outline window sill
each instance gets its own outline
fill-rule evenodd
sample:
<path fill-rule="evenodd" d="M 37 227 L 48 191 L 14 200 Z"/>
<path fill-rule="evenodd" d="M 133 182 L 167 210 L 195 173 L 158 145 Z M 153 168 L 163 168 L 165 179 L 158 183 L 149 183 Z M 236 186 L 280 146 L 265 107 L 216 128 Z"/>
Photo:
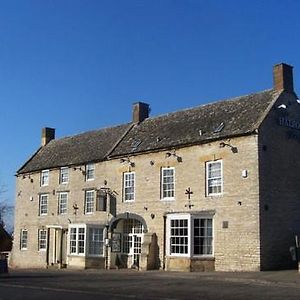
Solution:
<path fill-rule="evenodd" d="M 175 197 L 171 197 L 173 198 L 161 198 L 160 201 L 175 201 Z"/>

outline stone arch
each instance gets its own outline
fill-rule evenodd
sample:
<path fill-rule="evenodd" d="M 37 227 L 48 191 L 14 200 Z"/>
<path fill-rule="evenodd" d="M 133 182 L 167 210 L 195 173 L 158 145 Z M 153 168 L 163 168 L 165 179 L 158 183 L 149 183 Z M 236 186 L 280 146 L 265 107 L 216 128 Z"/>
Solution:
<path fill-rule="evenodd" d="M 142 224 L 144 229 L 144 233 L 147 233 L 148 231 L 147 225 L 145 219 L 139 215 L 138 215 L 134 213 L 127 212 L 119 214 L 115 217 L 114 217 L 110 220 L 108 224 L 108 228 L 109 232 L 111 232 L 116 228 L 117 224 L 120 220 L 133 219 L 138 220 Z"/>

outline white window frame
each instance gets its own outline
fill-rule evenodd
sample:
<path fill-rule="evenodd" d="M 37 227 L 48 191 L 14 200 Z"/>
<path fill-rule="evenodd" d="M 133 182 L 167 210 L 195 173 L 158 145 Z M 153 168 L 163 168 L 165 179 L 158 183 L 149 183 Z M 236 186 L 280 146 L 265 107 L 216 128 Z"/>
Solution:
<path fill-rule="evenodd" d="M 68 194 L 70 193 L 66 192 L 59 192 L 58 197 L 58 214 L 61 215 L 67 214 L 68 206 Z M 65 200 L 65 203 L 62 202 L 62 200 Z M 65 198 L 62 197 L 67 197 Z"/>
<path fill-rule="evenodd" d="M 59 183 L 62 184 L 68 184 L 69 182 L 69 168 L 67 167 L 61 167 L 60 170 Z"/>
<path fill-rule="evenodd" d="M 49 184 L 49 172 L 50 174 L 49 170 L 42 170 L 40 174 L 40 186 L 48 186 Z"/>
<path fill-rule="evenodd" d="M 164 167 L 162 168 L 161 169 L 161 200 L 174 200 L 175 198 L 175 168 L 173 167 Z M 163 173 L 166 171 L 170 171 L 171 169 L 173 172 L 173 176 L 172 174 L 173 180 L 171 183 L 165 183 L 164 180 L 167 176 Z M 166 192 L 167 191 L 173 191 L 173 196 L 164 196 L 164 192 Z M 165 186 L 169 184 L 171 184 L 173 185 L 173 189 L 165 189 Z M 169 175 L 168 177 L 170 177 Z"/>
<path fill-rule="evenodd" d="M 130 202 L 135 201 L 135 172 L 124 172 L 123 175 L 123 198 L 124 202 Z M 127 195 L 132 195 L 132 199 L 127 199 Z M 133 192 L 128 192 L 128 189 L 133 189 Z"/>
<path fill-rule="evenodd" d="M 68 246 L 68 251 L 69 255 L 74 256 L 85 256 L 86 252 L 86 225 L 84 224 L 75 224 L 73 225 L 69 225 L 69 234 L 68 241 L 69 239 Z M 81 233 L 78 231 L 83 229 L 84 231 L 84 239 L 79 239 Z M 79 251 L 79 247 L 81 248 L 79 244 L 79 242 L 83 242 L 83 252 Z M 71 242 L 74 242 L 75 252 L 71 251 Z M 75 239 L 72 239 L 72 229 L 75 229 Z"/>
<path fill-rule="evenodd" d="M 39 215 L 42 216 L 43 216 L 48 214 L 48 210 L 49 196 L 48 194 L 40 194 L 39 197 Z M 42 208 L 46 207 L 46 209 L 45 210 Z M 46 203 L 44 202 L 46 199 Z"/>
<path fill-rule="evenodd" d="M 85 191 L 84 208 L 84 213 L 87 214 L 93 214 L 95 210 L 95 190 L 87 190 Z M 89 197 L 89 195 L 92 195 L 92 197 Z"/>
<path fill-rule="evenodd" d="M 68 255 L 72 256 L 99 257 L 104 257 L 105 253 L 104 249 L 105 245 L 104 240 L 105 242 L 105 228 L 103 225 L 87 224 L 71 224 L 69 225 L 68 244 Z M 102 246 L 102 253 L 98 254 L 91 254 L 90 251 L 90 247 L 91 243 L 90 239 L 92 238 L 90 235 L 90 229 L 100 229 L 101 232 L 102 230 L 102 241 L 101 239 L 100 243 Z M 84 230 L 84 240 L 80 240 L 80 241 L 84 243 L 83 247 L 84 251 L 79 253 L 79 229 Z M 72 229 L 76 230 L 75 231 L 75 239 L 72 239 Z M 75 251 L 71 252 L 71 244 L 73 241 L 73 248 L 75 248 Z"/>
<path fill-rule="evenodd" d="M 46 251 L 47 249 L 47 230 L 45 229 L 40 229 L 38 232 L 38 250 L 41 251 Z M 44 237 L 43 235 L 44 233 Z"/>
<path fill-rule="evenodd" d="M 86 181 L 90 181 L 95 179 L 95 164 L 93 163 L 88 163 L 90 164 L 86 164 L 85 170 L 86 174 L 85 172 L 85 177 Z"/>
<path fill-rule="evenodd" d="M 167 256 L 174 257 L 193 257 L 206 258 L 210 258 L 214 257 L 214 219 L 212 215 L 206 214 L 201 215 L 185 214 L 171 214 L 167 216 L 167 220 L 166 229 L 167 229 L 166 250 Z M 210 219 L 212 228 L 211 227 L 212 232 L 211 241 L 211 245 L 210 245 L 212 254 L 194 254 L 194 243 L 195 239 L 194 232 L 194 219 Z M 172 253 L 171 250 L 171 220 L 188 220 L 188 239 L 187 243 L 188 249 L 187 253 Z M 178 235 L 179 239 L 181 236 Z"/>
<path fill-rule="evenodd" d="M 217 160 L 213 161 L 210 161 L 206 162 L 206 196 L 218 196 L 223 194 L 223 161 L 221 160 Z M 209 177 L 209 166 L 215 164 L 220 164 L 220 176 L 216 177 Z M 220 180 L 220 185 L 213 185 L 219 187 L 220 187 L 221 191 L 219 192 L 210 192 L 209 189 L 209 181 L 212 180 Z"/>
<path fill-rule="evenodd" d="M 28 248 L 28 230 L 26 229 L 21 229 L 20 236 L 20 249 L 23 250 L 27 250 Z"/>

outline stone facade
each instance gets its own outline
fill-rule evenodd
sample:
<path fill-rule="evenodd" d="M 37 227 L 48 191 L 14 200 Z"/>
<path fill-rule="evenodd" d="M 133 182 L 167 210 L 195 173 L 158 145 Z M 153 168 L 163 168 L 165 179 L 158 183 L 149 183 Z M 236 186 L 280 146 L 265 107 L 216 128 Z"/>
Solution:
<path fill-rule="evenodd" d="M 281 95 L 263 115 L 255 131 L 191 145 L 184 145 L 157 150 L 150 150 L 122 157 L 110 157 L 94 163 L 94 180 L 86 180 L 86 164 L 66 165 L 49 168 L 49 183 L 41 187 L 41 170 L 18 173 L 16 188 L 15 237 L 11 264 L 16 267 L 120 268 L 125 267 L 135 267 L 143 270 L 158 269 L 188 271 L 254 271 L 294 266 L 289 251 L 295 235 L 300 231 L 300 192 L 297 173 L 300 166 L 296 151 L 299 147 L 298 127 L 285 125 L 279 119 L 288 115 L 291 121 L 300 119 L 300 107 L 294 94 L 289 92 Z M 221 162 L 221 192 L 216 195 L 208 195 L 208 162 Z M 174 196 L 169 199 L 162 199 L 162 169 L 173 170 Z M 134 200 L 125 200 L 124 176 L 127 172 L 134 173 Z M 102 252 L 97 255 L 88 255 L 88 247 L 94 248 L 96 236 L 101 231 Z M 59 193 L 68 193 L 67 207 L 64 215 L 59 212 Z M 96 191 L 91 213 L 86 211 L 86 191 Z M 47 213 L 40 215 L 41 195 L 47 195 Z M 61 167 L 68 167 L 68 183 L 60 183 Z M 39 230 L 46 231 L 46 244 L 41 248 Z M 79 251 L 80 245 L 85 249 L 80 255 L 72 253 L 72 245 Z M 84 226 L 85 237 L 81 245 L 79 228 Z M 284 103 L 289 109 L 277 107 Z M 100 228 L 100 231 L 90 231 L 90 228 Z M 201 250 L 195 248 L 197 242 Z M 27 236 L 22 237 L 24 229 Z"/>

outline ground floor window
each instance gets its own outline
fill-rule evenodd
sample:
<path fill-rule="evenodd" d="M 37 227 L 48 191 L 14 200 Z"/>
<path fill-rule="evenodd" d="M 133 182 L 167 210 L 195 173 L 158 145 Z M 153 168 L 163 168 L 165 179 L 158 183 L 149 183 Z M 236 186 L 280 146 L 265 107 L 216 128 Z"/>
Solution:
<path fill-rule="evenodd" d="M 20 249 L 23 250 L 27 250 L 28 238 L 28 231 L 26 229 L 22 229 L 21 231 L 20 238 Z"/>
<path fill-rule="evenodd" d="M 69 226 L 69 251 L 70 255 L 93 256 L 103 256 L 103 252 L 104 242 L 103 243 L 104 235 L 104 227 L 99 225 L 95 225 L 85 224 L 77 225 L 73 224 Z"/>
<path fill-rule="evenodd" d="M 40 230 L 39 229 L 38 244 L 38 248 L 41 252 L 41 250 L 46 250 L 47 242 L 47 230 L 42 230 L 44 229 Z"/>
<path fill-rule="evenodd" d="M 203 216 L 187 214 L 172 214 L 167 217 L 167 251 L 168 255 L 173 256 L 213 256 L 213 221 L 212 216 Z"/>

